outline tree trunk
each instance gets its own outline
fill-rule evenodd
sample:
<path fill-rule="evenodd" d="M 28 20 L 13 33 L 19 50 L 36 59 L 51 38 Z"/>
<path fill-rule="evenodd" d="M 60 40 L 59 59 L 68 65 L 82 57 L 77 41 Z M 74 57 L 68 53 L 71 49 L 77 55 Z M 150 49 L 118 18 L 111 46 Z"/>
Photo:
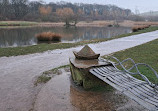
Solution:
<path fill-rule="evenodd" d="M 70 20 L 66 19 L 65 24 L 66 27 L 69 27 L 70 26 L 69 21 Z"/>

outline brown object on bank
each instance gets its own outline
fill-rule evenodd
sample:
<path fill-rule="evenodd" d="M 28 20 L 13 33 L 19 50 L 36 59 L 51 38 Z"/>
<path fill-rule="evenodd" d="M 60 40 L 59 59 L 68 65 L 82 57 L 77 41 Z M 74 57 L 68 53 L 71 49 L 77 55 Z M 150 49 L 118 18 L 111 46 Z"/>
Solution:
<path fill-rule="evenodd" d="M 43 33 L 37 34 L 35 35 L 39 42 L 40 41 L 61 41 L 61 35 L 55 33 L 49 32 L 41 32 Z"/>
<path fill-rule="evenodd" d="M 79 52 L 73 51 L 74 54 L 77 59 L 91 60 L 92 59 L 99 59 L 97 58 L 101 55 L 100 54 L 96 54 L 88 45 L 85 45 Z"/>

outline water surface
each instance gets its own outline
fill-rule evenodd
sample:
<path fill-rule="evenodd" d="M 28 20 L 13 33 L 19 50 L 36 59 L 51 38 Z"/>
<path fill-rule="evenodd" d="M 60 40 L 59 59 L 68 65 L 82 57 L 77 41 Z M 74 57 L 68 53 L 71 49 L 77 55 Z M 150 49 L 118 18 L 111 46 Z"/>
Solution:
<path fill-rule="evenodd" d="M 52 32 L 58 33 L 62 35 L 62 42 L 76 42 L 86 40 L 96 39 L 107 38 L 111 38 L 111 37 L 123 34 L 129 33 L 131 32 L 131 28 L 121 27 L 81 27 L 73 28 L 75 27 L 70 28 L 58 27 L 26 27 L 24 28 L 14 28 L 0 29 L 0 47 L 13 47 L 22 46 L 35 45 L 38 43 L 36 38 L 35 37 L 36 34 L 43 32 L 51 31 Z"/>

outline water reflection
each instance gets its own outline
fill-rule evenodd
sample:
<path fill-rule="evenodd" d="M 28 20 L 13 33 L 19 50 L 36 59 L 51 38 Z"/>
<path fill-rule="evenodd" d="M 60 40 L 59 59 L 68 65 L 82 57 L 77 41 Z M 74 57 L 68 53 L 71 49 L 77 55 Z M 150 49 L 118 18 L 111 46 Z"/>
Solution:
<path fill-rule="evenodd" d="M 33 45 L 37 44 L 37 41 L 35 37 L 34 36 L 35 33 L 33 32 L 36 31 L 34 28 L 23 28 L 25 29 L 21 28 L 16 28 L 18 29 L 0 29 L 0 47 L 13 47 L 22 46 L 29 45 Z"/>
<path fill-rule="evenodd" d="M 37 44 L 37 39 L 35 38 L 35 34 L 47 31 L 49 31 L 61 34 L 62 36 L 62 42 L 76 42 L 86 40 L 97 39 L 106 38 L 110 38 L 113 36 L 129 33 L 131 32 L 131 30 L 130 28 L 120 27 L 116 28 L 114 27 L 108 28 L 110 27 L 87 27 L 69 28 L 68 29 L 61 27 L 28 27 L 26 28 L 6 29 L 0 29 L 0 47 L 13 47 L 29 45 L 33 45 Z"/>

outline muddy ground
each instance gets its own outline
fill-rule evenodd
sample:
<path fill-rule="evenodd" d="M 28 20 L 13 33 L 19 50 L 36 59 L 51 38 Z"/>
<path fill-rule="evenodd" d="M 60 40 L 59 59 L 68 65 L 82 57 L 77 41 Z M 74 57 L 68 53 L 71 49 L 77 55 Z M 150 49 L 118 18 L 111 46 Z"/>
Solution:
<path fill-rule="evenodd" d="M 34 110 L 37 111 L 52 111 L 53 108 L 53 111 L 147 111 L 147 110 L 135 102 L 123 95 L 119 92 L 113 89 L 110 91 L 87 91 L 85 90 L 80 86 L 75 85 L 71 78 L 71 74 L 70 71 L 67 70 L 68 68 L 64 69 L 60 69 L 61 73 L 60 75 L 57 75 L 52 78 L 41 90 L 37 96 L 35 103 Z M 106 85 L 105 88 L 107 87 Z"/>

